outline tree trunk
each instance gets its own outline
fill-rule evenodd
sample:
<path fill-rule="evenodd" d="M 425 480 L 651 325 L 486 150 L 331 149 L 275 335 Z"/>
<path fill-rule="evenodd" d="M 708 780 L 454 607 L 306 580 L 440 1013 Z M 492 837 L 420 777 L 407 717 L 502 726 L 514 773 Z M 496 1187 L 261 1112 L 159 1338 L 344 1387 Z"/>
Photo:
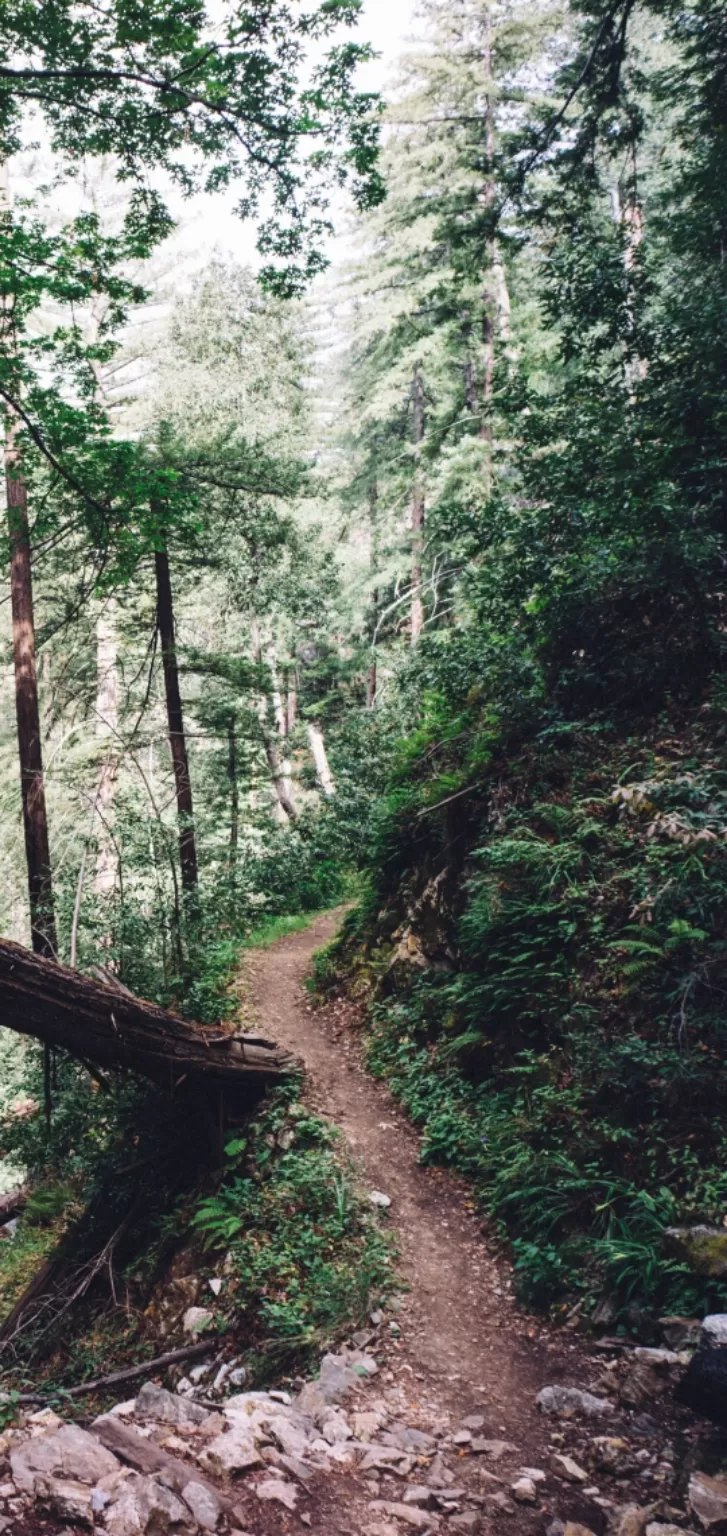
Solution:
<path fill-rule="evenodd" d="M 411 586 L 411 644 L 415 645 L 422 630 L 424 617 L 422 587 L 423 530 L 425 506 L 421 474 L 421 446 L 424 434 L 423 393 L 420 366 L 415 364 L 412 386 L 413 418 L 413 430 L 415 449 L 415 466 L 411 514 L 412 543 Z"/>
<path fill-rule="evenodd" d="M 294 1064 L 291 1056 L 258 1036 L 232 1032 L 223 1026 L 201 1026 L 186 1022 L 174 1014 L 139 999 L 119 985 L 106 984 L 36 956 L 17 945 L 0 940 L 0 1015 L 3 1025 L 21 1034 L 33 1036 L 51 1047 L 62 1047 L 85 1063 L 108 1069 L 127 1069 L 146 1077 L 170 1092 L 206 1083 L 235 1085 L 276 1076 Z"/>
<path fill-rule="evenodd" d="M 231 869 L 234 873 L 236 865 L 239 837 L 239 791 L 237 771 L 237 742 L 235 717 L 231 716 L 228 723 L 228 775 L 230 783 L 230 826 L 229 859 Z"/>
<path fill-rule="evenodd" d="M 196 894 L 198 883 L 198 872 L 191 783 L 190 779 L 176 649 L 173 604 L 168 553 L 165 548 L 156 551 L 155 558 L 157 597 L 157 623 L 161 647 L 166 699 L 169 738 L 175 783 L 179 830 L 180 863 L 183 890 L 190 896 Z"/>
<path fill-rule="evenodd" d="M 491 227 L 486 236 L 485 260 L 486 276 L 482 294 L 482 410 L 481 435 L 489 448 L 486 487 L 489 494 L 492 484 L 493 404 L 495 361 L 496 291 L 494 220 L 494 209 L 496 192 L 494 175 L 495 137 L 492 72 L 493 68 L 491 7 L 488 2 L 485 9 L 483 52 L 482 56 L 485 94 L 484 119 L 484 151 L 487 170 L 481 193 L 481 201 Z"/>
<path fill-rule="evenodd" d="M 308 736 L 311 752 L 314 760 L 318 782 L 322 791 L 327 798 L 332 798 L 335 793 L 335 785 L 328 761 L 323 734 L 319 727 L 312 723 L 308 724 Z"/>
<path fill-rule="evenodd" d="M 101 751 L 101 757 L 94 806 L 99 822 L 95 875 L 95 892 L 103 901 L 114 894 L 117 880 L 117 857 L 111 834 L 118 769 L 118 718 L 117 641 L 115 615 L 115 606 L 111 600 L 98 618 L 96 625 L 97 683 L 96 710 L 96 735 Z"/>
<path fill-rule="evenodd" d="M 14 672 L 23 823 L 27 866 L 32 946 L 35 954 L 53 958 L 57 952 L 47 814 L 46 806 L 37 679 L 31 558 L 26 489 L 22 474 L 15 425 L 11 423 L 6 440 L 5 463 L 9 541 Z"/>
<path fill-rule="evenodd" d="M 366 687 L 366 704 L 369 709 L 374 708 L 376 700 L 377 676 L 377 662 L 376 649 L 378 626 L 379 589 L 375 584 L 372 591 L 371 646 L 371 658 L 368 669 Z M 369 489 L 370 560 L 371 571 L 375 581 L 378 573 L 379 563 L 378 483 L 374 480 Z"/>

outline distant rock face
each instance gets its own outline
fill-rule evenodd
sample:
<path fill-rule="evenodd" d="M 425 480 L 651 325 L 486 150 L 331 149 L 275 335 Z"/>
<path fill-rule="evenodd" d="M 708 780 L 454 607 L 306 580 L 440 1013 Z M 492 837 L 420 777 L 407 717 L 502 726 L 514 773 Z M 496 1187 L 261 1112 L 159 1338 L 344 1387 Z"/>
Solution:
<path fill-rule="evenodd" d="M 664 1234 L 664 1246 L 669 1255 L 687 1264 L 694 1273 L 715 1278 L 727 1279 L 727 1229 L 699 1225 L 692 1227 L 669 1227 Z"/>

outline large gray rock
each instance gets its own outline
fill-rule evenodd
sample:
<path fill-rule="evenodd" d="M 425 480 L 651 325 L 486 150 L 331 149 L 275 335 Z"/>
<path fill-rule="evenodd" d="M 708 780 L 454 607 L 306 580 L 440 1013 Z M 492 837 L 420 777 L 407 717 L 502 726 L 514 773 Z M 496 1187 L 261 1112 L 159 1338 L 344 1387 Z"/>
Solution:
<path fill-rule="evenodd" d="M 111 1452 L 105 1449 L 93 1435 L 77 1426 L 68 1424 L 56 1431 L 28 1440 L 10 1452 L 10 1461 L 14 1482 L 21 1491 L 33 1495 L 36 1477 L 57 1478 L 91 1485 L 119 1468 L 119 1462 Z"/>
<path fill-rule="evenodd" d="M 208 1411 L 200 1405 L 184 1397 L 157 1386 L 151 1382 L 147 1382 L 142 1387 L 136 1399 L 136 1412 L 138 1417 L 178 1426 L 202 1424 L 208 1416 Z"/>
<path fill-rule="evenodd" d="M 715 1278 L 727 1278 L 727 1229 L 698 1225 L 693 1227 L 674 1227 L 666 1229 L 664 1236 L 664 1245 L 667 1253 L 686 1265 L 695 1273 Z"/>
<path fill-rule="evenodd" d="M 608 1399 L 600 1398 L 584 1390 L 560 1385 L 551 1385 L 543 1388 L 537 1395 L 536 1402 L 541 1411 L 548 1414 L 555 1414 L 561 1417 L 572 1417 L 578 1415 L 586 1417 L 600 1417 L 613 1413 L 613 1405 Z"/>

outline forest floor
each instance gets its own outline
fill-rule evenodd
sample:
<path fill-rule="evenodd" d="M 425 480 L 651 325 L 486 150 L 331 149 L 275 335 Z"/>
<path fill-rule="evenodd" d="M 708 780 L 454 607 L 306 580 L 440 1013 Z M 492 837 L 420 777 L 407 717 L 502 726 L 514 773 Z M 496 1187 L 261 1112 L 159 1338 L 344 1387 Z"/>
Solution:
<path fill-rule="evenodd" d="M 653 1468 L 664 1452 L 654 1446 L 655 1421 L 629 1415 L 631 1453 L 643 1452 L 615 1493 L 589 1471 L 585 1487 L 553 1474 L 554 1455 L 566 1452 L 593 1467 L 592 1437 L 624 1434 L 618 1405 L 609 1420 L 576 1424 L 540 1413 L 535 1397 L 542 1386 L 557 1383 L 603 1393 L 606 1358 L 592 1343 L 567 1328 L 551 1329 L 516 1307 L 509 1263 L 494 1252 L 464 1183 L 449 1172 L 420 1166 L 418 1137 L 385 1086 L 368 1075 L 363 1060 L 359 1007 L 342 999 L 317 1008 L 303 986 L 314 952 L 334 936 L 341 913 L 320 915 L 309 928 L 249 957 L 240 983 L 243 1013 L 270 1037 L 303 1057 L 310 1106 L 339 1126 L 365 1189 L 381 1191 L 391 1199 L 389 1218 L 398 1245 L 403 1297 L 394 1325 L 381 1326 L 369 1346 L 380 1368 L 357 1407 L 378 1404 L 390 1420 L 444 1437 L 449 1450 L 448 1480 L 469 1485 L 482 1512 L 447 1524 L 447 1530 L 545 1532 L 555 1517 L 601 1533 L 613 1508 L 629 1501 L 644 1505 L 666 1491 Z M 382 1503 L 401 1502 L 407 1490 L 400 1477 L 355 1474 L 344 1469 L 311 1488 L 307 1506 L 317 1536 L 368 1536 L 402 1529 Z M 463 1419 L 475 1418 L 474 1435 L 508 1443 L 503 1452 L 476 1456 L 454 1442 Z M 541 1469 L 536 1507 L 514 1506 L 510 1489 L 523 1467 Z M 300 1529 L 297 1516 L 281 1517 L 269 1530 Z M 410 1481 L 426 1481 L 420 1466 Z M 658 1440 L 669 1431 L 663 1418 Z"/>

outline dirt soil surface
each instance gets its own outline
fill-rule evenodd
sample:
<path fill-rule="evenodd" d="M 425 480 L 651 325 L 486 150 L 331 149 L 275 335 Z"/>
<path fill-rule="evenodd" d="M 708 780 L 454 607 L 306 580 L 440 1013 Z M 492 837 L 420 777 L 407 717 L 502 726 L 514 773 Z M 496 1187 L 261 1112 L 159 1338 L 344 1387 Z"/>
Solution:
<path fill-rule="evenodd" d="M 535 1397 L 542 1386 L 557 1383 L 603 1392 L 606 1358 L 594 1345 L 568 1329 L 550 1330 L 516 1307 L 509 1264 L 492 1250 L 464 1183 L 450 1173 L 420 1166 L 418 1136 L 385 1087 L 366 1072 L 361 1046 L 360 1009 L 344 1000 L 316 1008 L 303 984 L 314 952 L 334 936 L 341 913 L 321 915 L 309 928 L 251 956 L 243 979 L 245 1016 L 269 1036 L 301 1056 L 307 1070 L 309 1103 L 341 1128 L 366 1190 L 382 1192 L 391 1199 L 389 1218 L 400 1248 L 399 1270 L 407 1288 L 395 1325 L 385 1322 L 369 1346 L 381 1367 L 367 1395 L 384 1399 L 409 1426 L 445 1426 L 450 1436 L 468 1416 L 481 1416 L 480 1435 L 510 1442 L 509 1452 L 497 1463 L 454 1449 L 456 1481 L 468 1471 L 485 1496 L 499 1487 L 506 1495 L 522 1467 L 543 1469 L 547 1476 L 538 1485 L 538 1506 L 493 1510 L 484 1495 L 477 1528 L 482 1534 L 546 1532 L 554 1519 L 578 1522 L 596 1534 L 606 1530 L 611 1509 L 631 1499 L 644 1505 L 665 1487 L 654 1486 L 653 1420 L 630 1424 L 633 1448 L 650 1445 L 634 1468 L 637 1483 L 614 1490 L 590 1471 L 585 1489 L 553 1474 L 553 1454 L 565 1451 L 580 1460 L 594 1436 L 624 1434 L 619 1409 L 610 1420 L 575 1425 L 540 1413 Z M 314 1502 L 311 1528 L 323 1536 L 404 1530 L 373 1507 L 377 1486 L 348 1470 L 327 1480 Z M 405 1490 L 388 1477 L 378 1489 L 378 1499 L 401 1500 Z M 277 1529 L 301 1529 L 298 1515 Z"/>

